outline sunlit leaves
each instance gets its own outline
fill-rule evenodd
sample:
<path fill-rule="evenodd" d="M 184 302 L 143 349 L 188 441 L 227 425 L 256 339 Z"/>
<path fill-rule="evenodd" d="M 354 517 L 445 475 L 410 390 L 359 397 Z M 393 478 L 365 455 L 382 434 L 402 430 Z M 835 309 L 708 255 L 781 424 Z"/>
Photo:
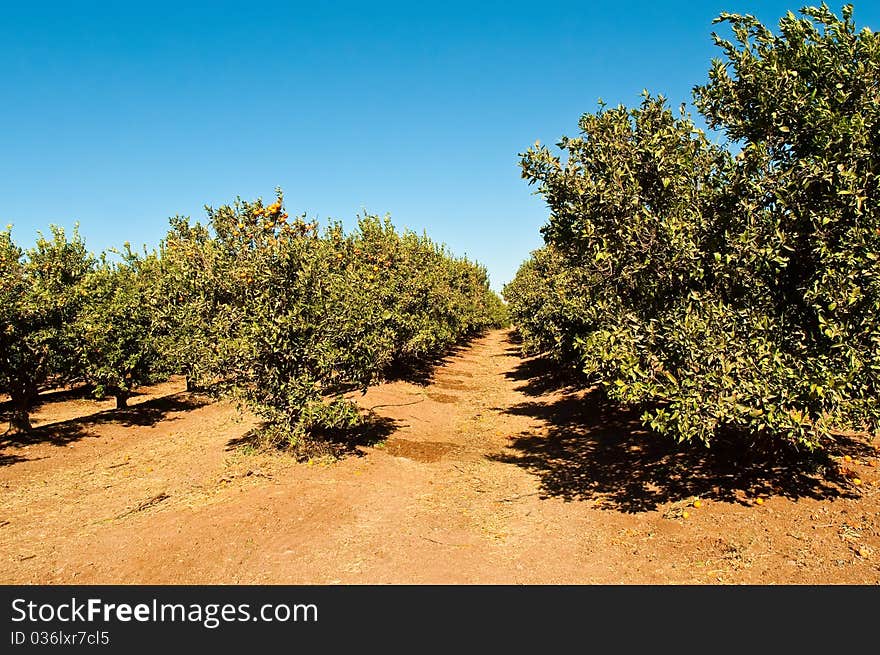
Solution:
<path fill-rule="evenodd" d="M 90 271 L 94 262 L 77 231 L 69 238 L 61 227 L 51 226 L 51 239 L 39 235 L 34 247 L 24 252 L 13 242 L 10 228 L 0 232 L 0 393 L 9 394 L 13 403 L 12 430 L 27 430 L 29 425 L 27 414 L 38 393 L 49 384 L 62 384 L 76 377 L 75 342 L 70 327 L 83 301 L 80 282 Z"/>
<path fill-rule="evenodd" d="M 654 429 L 679 439 L 709 442 L 721 431 L 762 433 L 812 448 L 837 429 L 877 429 L 880 362 L 880 227 L 877 153 L 880 135 L 880 42 L 871 30 L 857 30 L 848 6 L 839 18 L 824 5 L 783 16 L 775 33 L 750 16 L 724 14 L 716 21 L 731 28 L 733 39 L 715 38 L 723 56 L 712 62 L 707 85 L 695 88 L 696 104 L 713 128 L 724 131 L 737 151 L 734 157 L 710 144 L 685 115 L 674 117 L 661 100 L 647 96 L 637 109 L 605 107 L 580 119 L 580 136 L 560 141 L 561 157 L 547 148 L 533 147 L 523 156 L 523 174 L 546 199 L 552 214 L 543 231 L 548 247 L 534 254 L 505 292 L 512 305 L 511 313 L 530 347 L 551 351 L 603 382 L 612 397 L 630 404 L 648 404 L 644 419 Z"/>
<path fill-rule="evenodd" d="M 388 219 L 360 216 L 356 230 L 346 233 L 338 222 L 323 229 L 303 216 L 291 218 L 285 211 L 280 193 L 272 204 L 240 201 L 208 211 L 207 226 L 176 218 L 162 248 L 163 283 L 170 300 L 160 312 L 170 363 L 198 382 L 217 382 L 267 421 L 263 433 L 277 441 L 300 443 L 324 430 L 351 427 L 361 418 L 348 393 L 366 388 L 394 365 L 428 362 L 461 339 L 504 319 L 500 300 L 489 289 L 485 269 L 465 259 L 455 257 L 426 237 L 395 230 Z"/>

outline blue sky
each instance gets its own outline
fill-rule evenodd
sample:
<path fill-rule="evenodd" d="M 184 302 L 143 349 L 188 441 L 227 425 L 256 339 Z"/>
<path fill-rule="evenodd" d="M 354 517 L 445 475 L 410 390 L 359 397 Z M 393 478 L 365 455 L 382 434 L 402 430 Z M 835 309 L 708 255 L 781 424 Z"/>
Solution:
<path fill-rule="evenodd" d="M 157 2 L 4 3 L 0 9 L 0 224 L 13 223 L 15 240 L 26 246 L 52 222 L 70 228 L 77 220 L 91 250 L 123 244 L 155 246 L 167 230 L 167 218 L 177 213 L 202 218 L 204 205 L 218 205 L 236 198 L 271 197 L 275 186 L 283 187 L 290 212 L 343 220 L 350 227 L 357 212 L 390 213 L 395 224 L 422 231 L 488 266 L 495 289 L 510 279 L 529 252 L 542 244 L 538 230 L 547 217 L 547 208 L 520 177 L 518 155 L 534 142 L 554 143 L 564 134 L 575 135 L 578 117 L 598 102 L 637 104 L 642 89 L 665 94 L 675 105 L 690 99 L 690 87 L 704 80 L 713 55 L 711 19 L 723 11 L 752 12 L 770 24 L 799 2 L 614 2 L 270 3 L 250 2 L 171 3 Z M 880 3 L 856 2 L 856 21 L 880 30 Z"/>

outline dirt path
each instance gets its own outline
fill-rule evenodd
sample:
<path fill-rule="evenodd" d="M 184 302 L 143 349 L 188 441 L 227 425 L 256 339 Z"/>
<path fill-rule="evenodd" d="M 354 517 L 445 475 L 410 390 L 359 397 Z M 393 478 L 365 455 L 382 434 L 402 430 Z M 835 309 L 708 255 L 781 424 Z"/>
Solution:
<path fill-rule="evenodd" d="M 495 331 L 450 358 L 425 385 L 398 381 L 373 388 L 359 401 L 384 419 L 385 441 L 337 462 L 296 463 L 288 457 L 250 452 L 239 440 L 255 423 L 227 403 L 210 404 L 173 383 L 146 390 L 130 410 L 118 413 L 91 401 L 61 398 L 44 406 L 35 418 L 42 427 L 29 447 L 3 442 L 0 462 L 0 583 L 545 583 L 839 582 L 871 584 L 880 582 L 880 505 L 875 452 L 854 448 L 849 466 L 864 480 L 862 486 L 838 485 L 785 469 L 743 463 L 729 468 L 704 453 L 677 450 L 642 433 L 635 416 L 608 408 L 595 393 L 564 388 L 540 360 L 521 360 L 506 331 Z M 697 495 L 703 500 L 699 509 L 687 505 Z"/>

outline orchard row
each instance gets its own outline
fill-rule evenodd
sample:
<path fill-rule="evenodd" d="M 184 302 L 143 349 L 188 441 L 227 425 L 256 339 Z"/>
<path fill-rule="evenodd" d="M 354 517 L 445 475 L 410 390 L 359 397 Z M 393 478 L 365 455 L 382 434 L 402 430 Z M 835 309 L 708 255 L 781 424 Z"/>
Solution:
<path fill-rule="evenodd" d="M 42 389 L 85 383 L 97 397 L 114 396 L 122 407 L 135 387 L 180 374 L 193 386 L 208 386 L 239 399 L 265 420 L 264 434 L 276 442 L 299 443 L 326 430 L 349 427 L 361 420 L 349 392 L 365 389 L 393 369 L 427 364 L 460 341 L 504 321 L 504 305 L 489 287 L 487 273 L 479 264 L 454 256 L 424 235 L 397 231 L 387 219 L 362 215 L 355 230 L 346 232 L 338 222 L 325 227 L 285 212 L 280 191 L 274 203 L 242 202 L 209 210 L 206 224 L 176 217 L 157 251 L 138 253 L 129 249 L 93 257 L 77 233 L 68 236 L 58 227 L 25 253 L 13 243 L 9 229 L 0 233 L 0 392 L 11 397 L 13 431 L 29 431 L 28 413 Z"/>
<path fill-rule="evenodd" d="M 580 119 L 580 135 L 558 143 L 564 157 L 537 145 L 522 158 L 523 177 L 538 185 L 552 212 L 543 232 L 546 245 L 528 260 L 503 292 L 528 351 L 546 351 L 600 383 L 612 399 L 644 409 L 644 423 L 680 441 L 710 442 L 725 434 L 752 444 L 757 439 L 814 449 L 841 432 L 878 430 L 880 421 L 880 37 L 868 29 L 856 30 L 851 5 L 839 17 L 823 5 L 783 17 L 776 33 L 750 16 L 724 14 L 717 20 L 732 29 L 732 41 L 714 37 L 723 55 L 712 63 L 707 83 L 694 89 L 694 103 L 708 126 L 728 141 L 720 145 L 707 137 L 686 112 L 672 113 L 662 97 L 645 96 L 639 108 L 605 107 Z"/>

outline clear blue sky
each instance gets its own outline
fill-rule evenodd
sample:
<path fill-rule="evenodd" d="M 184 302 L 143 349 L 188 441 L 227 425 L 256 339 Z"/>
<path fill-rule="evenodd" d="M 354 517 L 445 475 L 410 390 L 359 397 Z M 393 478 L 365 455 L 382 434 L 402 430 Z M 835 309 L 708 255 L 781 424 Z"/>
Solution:
<path fill-rule="evenodd" d="M 52 222 L 69 228 L 77 220 L 91 250 L 123 244 L 156 246 L 174 213 L 202 218 L 204 204 L 218 205 L 236 198 L 270 197 L 276 185 L 283 187 L 290 212 L 343 219 L 349 226 L 359 210 L 391 215 L 396 224 L 422 231 L 487 265 L 496 289 L 509 280 L 522 260 L 542 242 L 538 232 L 548 210 L 519 176 L 518 155 L 537 139 L 554 144 L 562 134 L 574 135 L 579 114 L 596 109 L 597 98 L 634 105 L 642 88 L 667 95 L 675 105 L 690 99 L 691 86 L 704 81 L 712 55 L 711 21 L 721 10 L 753 13 L 772 25 L 786 10 L 800 7 L 796 1 L 590 2 L 538 2 L 272 3 L 246 2 L 4 3 L 0 17 L 0 224 L 13 223 L 15 240 L 26 246 Z M 880 30 L 880 2 L 855 2 L 857 22 Z"/>

